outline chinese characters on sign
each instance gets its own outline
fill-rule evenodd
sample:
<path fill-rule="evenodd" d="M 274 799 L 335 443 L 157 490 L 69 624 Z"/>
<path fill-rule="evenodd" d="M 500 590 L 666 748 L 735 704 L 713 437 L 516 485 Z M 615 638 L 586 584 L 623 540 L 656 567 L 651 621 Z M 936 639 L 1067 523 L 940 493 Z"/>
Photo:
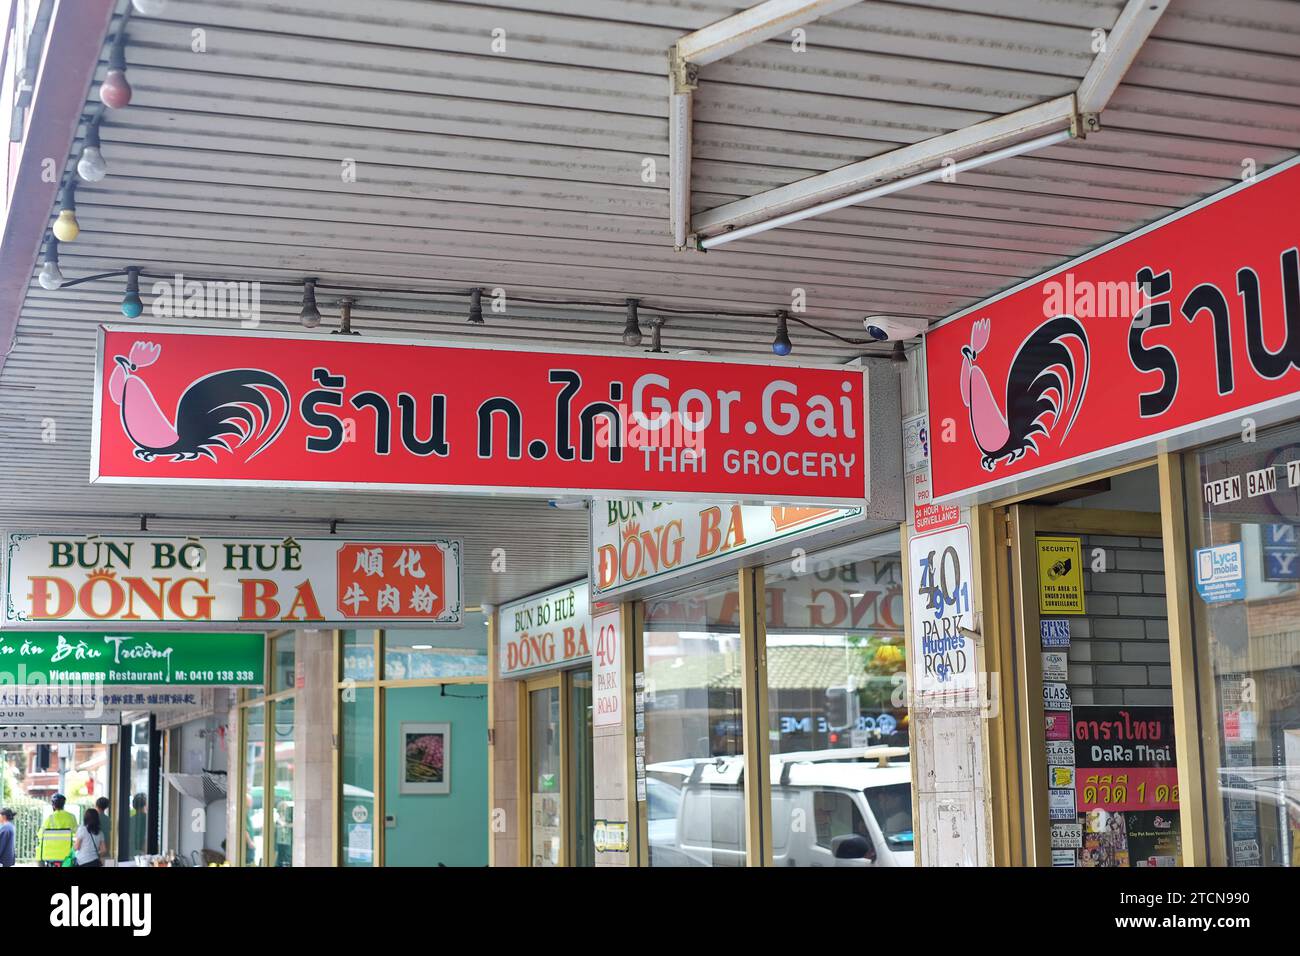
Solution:
<path fill-rule="evenodd" d="M 257 538 L 173 537 L 146 534 L 82 536 L 12 533 L 5 535 L 3 614 L 0 627 L 28 627 L 41 622 L 57 623 L 60 627 L 109 623 L 181 625 L 188 626 L 336 623 L 347 624 L 410 622 L 428 626 L 459 626 L 462 619 L 460 542 L 452 540 L 353 541 L 345 538 Z"/>

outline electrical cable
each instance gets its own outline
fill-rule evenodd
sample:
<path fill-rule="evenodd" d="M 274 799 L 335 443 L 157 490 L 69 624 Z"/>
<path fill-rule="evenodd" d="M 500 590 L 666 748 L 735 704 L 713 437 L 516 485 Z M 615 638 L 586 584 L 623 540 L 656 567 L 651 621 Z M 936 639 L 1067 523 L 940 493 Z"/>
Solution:
<path fill-rule="evenodd" d="M 641 311 L 705 318 L 710 317 L 779 319 L 783 316 L 816 333 L 852 346 L 877 346 L 882 343 L 874 339 L 848 337 L 785 310 L 694 308 L 648 304 L 646 298 L 638 297 Z M 346 292 L 388 295 L 412 295 L 472 298 L 475 292 L 487 288 L 443 289 L 381 287 L 339 284 L 316 281 L 314 287 L 317 292 L 342 293 Z M 615 311 L 626 309 L 627 296 L 620 299 L 562 298 L 510 295 L 511 301 L 536 305 L 605 308 Z M 304 279 L 271 279 L 235 280 L 211 276 L 186 276 L 187 281 L 206 283 L 226 283 L 234 281 L 251 281 L 263 285 L 301 289 Z M 64 280 L 60 289 L 106 279 L 129 275 L 129 268 Z M 173 280 L 175 274 L 139 271 L 139 278 L 159 280 Z"/>

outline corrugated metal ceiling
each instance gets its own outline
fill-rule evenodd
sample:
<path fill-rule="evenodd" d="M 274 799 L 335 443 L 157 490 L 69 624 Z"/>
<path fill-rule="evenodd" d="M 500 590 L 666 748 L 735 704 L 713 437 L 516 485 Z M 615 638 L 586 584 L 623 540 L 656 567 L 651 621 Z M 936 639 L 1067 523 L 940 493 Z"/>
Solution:
<path fill-rule="evenodd" d="M 809 316 L 850 337 L 862 335 L 861 316 L 880 312 L 939 318 L 1233 183 L 1248 159 L 1262 170 L 1300 150 L 1300 4 L 1266 0 L 1173 0 L 1091 137 L 742 241 L 707 254 L 673 252 L 667 224 L 667 49 L 679 36 L 736 12 L 744 3 L 625 0 L 512 0 L 508 5 L 412 0 L 172 0 L 162 18 L 130 21 L 131 107 L 109 114 L 101 134 L 110 177 L 77 190 L 82 236 L 61 251 L 68 277 L 136 264 L 160 272 L 440 288 L 503 287 L 512 296 L 643 298 L 651 304 L 702 309 L 788 308 L 793 288 L 806 290 Z M 1122 0 L 917 0 L 898 4 L 867 1 L 807 27 L 807 52 L 773 40 L 704 68 L 696 101 L 693 204 L 707 208 L 1073 91 L 1092 60 L 1093 29 L 1112 26 Z M 574 577 L 585 569 L 585 517 L 534 501 L 313 493 L 103 488 L 86 485 L 94 325 L 115 319 L 121 280 L 47 293 L 32 281 L 13 350 L 0 377 L 0 521 L 55 527 L 133 528 L 137 512 L 158 513 L 153 528 L 249 528 L 231 515 L 298 533 L 337 517 L 363 533 L 418 525 L 467 538 L 469 600 L 496 601 Z M 621 309 L 515 307 L 467 331 L 463 298 L 361 296 L 353 314 L 362 333 L 520 340 L 599 348 L 617 348 Z M 664 347 L 770 357 L 768 320 L 669 316 Z M 299 295 L 285 288 L 263 288 L 263 327 L 295 328 Z M 845 361 L 859 350 L 792 327 L 798 360 Z M 487 573 L 493 547 L 507 548 L 508 574 Z M 43 420 L 56 421 L 58 442 L 41 442 Z M 493 29 L 505 29 L 506 52 L 492 53 Z M 340 176 L 344 160 L 356 161 L 355 183 Z M 645 159 L 656 163 L 655 182 L 642 181 Z M 207 52 L 192 50 L 199 29 Z"/>

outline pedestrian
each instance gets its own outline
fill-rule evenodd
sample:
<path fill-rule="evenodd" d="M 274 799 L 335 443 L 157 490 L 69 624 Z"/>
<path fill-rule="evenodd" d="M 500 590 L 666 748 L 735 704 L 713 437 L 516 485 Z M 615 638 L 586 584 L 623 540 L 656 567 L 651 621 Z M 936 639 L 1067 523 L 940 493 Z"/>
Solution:
<path fill-rule="evenodd" d="M 72 851 L 74 833 L 77 828 L 77 821 L 73 814 L 65 810 L 66 798 L 62 793 L 55 793 L 51 798 L 53 812 L 44 820 L 38 835 L 38 861 L 42 867 L 58 867 Z"/>
<path fill-rule="evenodd" d="M 109 814 L 110 800 L 106 797 L 100 797 L 95 801 L 95 806 L 99 814 L 100 820 L 100 824 L 105 840 L 109 840 L 112 832 L 112 826 Z"/>
<path fill-rule="evenodd" d="M 15 853 L 16 831 L 13 821 L 15 817 L 15 811 L 8 807 L 0 808 L 0 867 L 13 867 L 15 863 Z"/>
<path fill-rule="evenodd" d="M 96 809 L 88 808 L 85 812 L 82 826 L 77 829 L 73 844 L 76 855 L 77 867 L 102 866 L 102 861 L 107 853 L 107 847 L 102 830 L 100 815 Z"/>

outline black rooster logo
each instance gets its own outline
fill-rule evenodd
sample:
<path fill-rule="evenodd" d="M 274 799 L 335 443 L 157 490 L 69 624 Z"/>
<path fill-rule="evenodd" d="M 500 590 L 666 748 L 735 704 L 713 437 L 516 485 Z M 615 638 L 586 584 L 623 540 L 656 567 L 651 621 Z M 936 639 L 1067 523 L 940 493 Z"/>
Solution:
<path fill-rule="evenodd" d="M 1038 451 L 1035 435 L 1045 436 L 1063 420 L 1062 443 L 1070 432 L 1085 397 L 1089 371 L 1089 344 L 1084 328 L 1073 316 L 1061 315 L 1047 321 L 1026 338 L 1013 358 L 1007 378 L 1004 415 L 985 375 L 975 363 L 990 339 L 990 319 L 978 319 L 973 325 L 970 346 L 962 346 L 961 396 L 968 409 L 971 432 L 982 454 L 981 466 L 991 472 L 1000 462 L 1013 463 L 1031 449 Z M 1070 344 L 1078 349 L 1077 357 Z"/>
<path fill-rule="evenodd" d="M 186 387 L 178 402 L 173 425 L 159 406 L 147 383 L 136 372 L 157 362 L 163 347 L 137 340 L 127 356 L 114 356 L 117 366 L 110 377 L 109 392 L 113 401 L 120 406 L 123 429 L 135 446 L 134 455 L 145 462 L 164 455 L 175 461 L 193 461 L 202 456 L 215 461 L 217 447 L 229 451 L 250 441 L 265 438 L 246 460 L 256 457 L 276 440 L 287 422 L 291 401 L 289 393 L 280 378 L 258 369 L 229 369 L 199 378 Z M 282 402 L 278 422 L 274 422 L 269 394 L 278 395 Z"/>

